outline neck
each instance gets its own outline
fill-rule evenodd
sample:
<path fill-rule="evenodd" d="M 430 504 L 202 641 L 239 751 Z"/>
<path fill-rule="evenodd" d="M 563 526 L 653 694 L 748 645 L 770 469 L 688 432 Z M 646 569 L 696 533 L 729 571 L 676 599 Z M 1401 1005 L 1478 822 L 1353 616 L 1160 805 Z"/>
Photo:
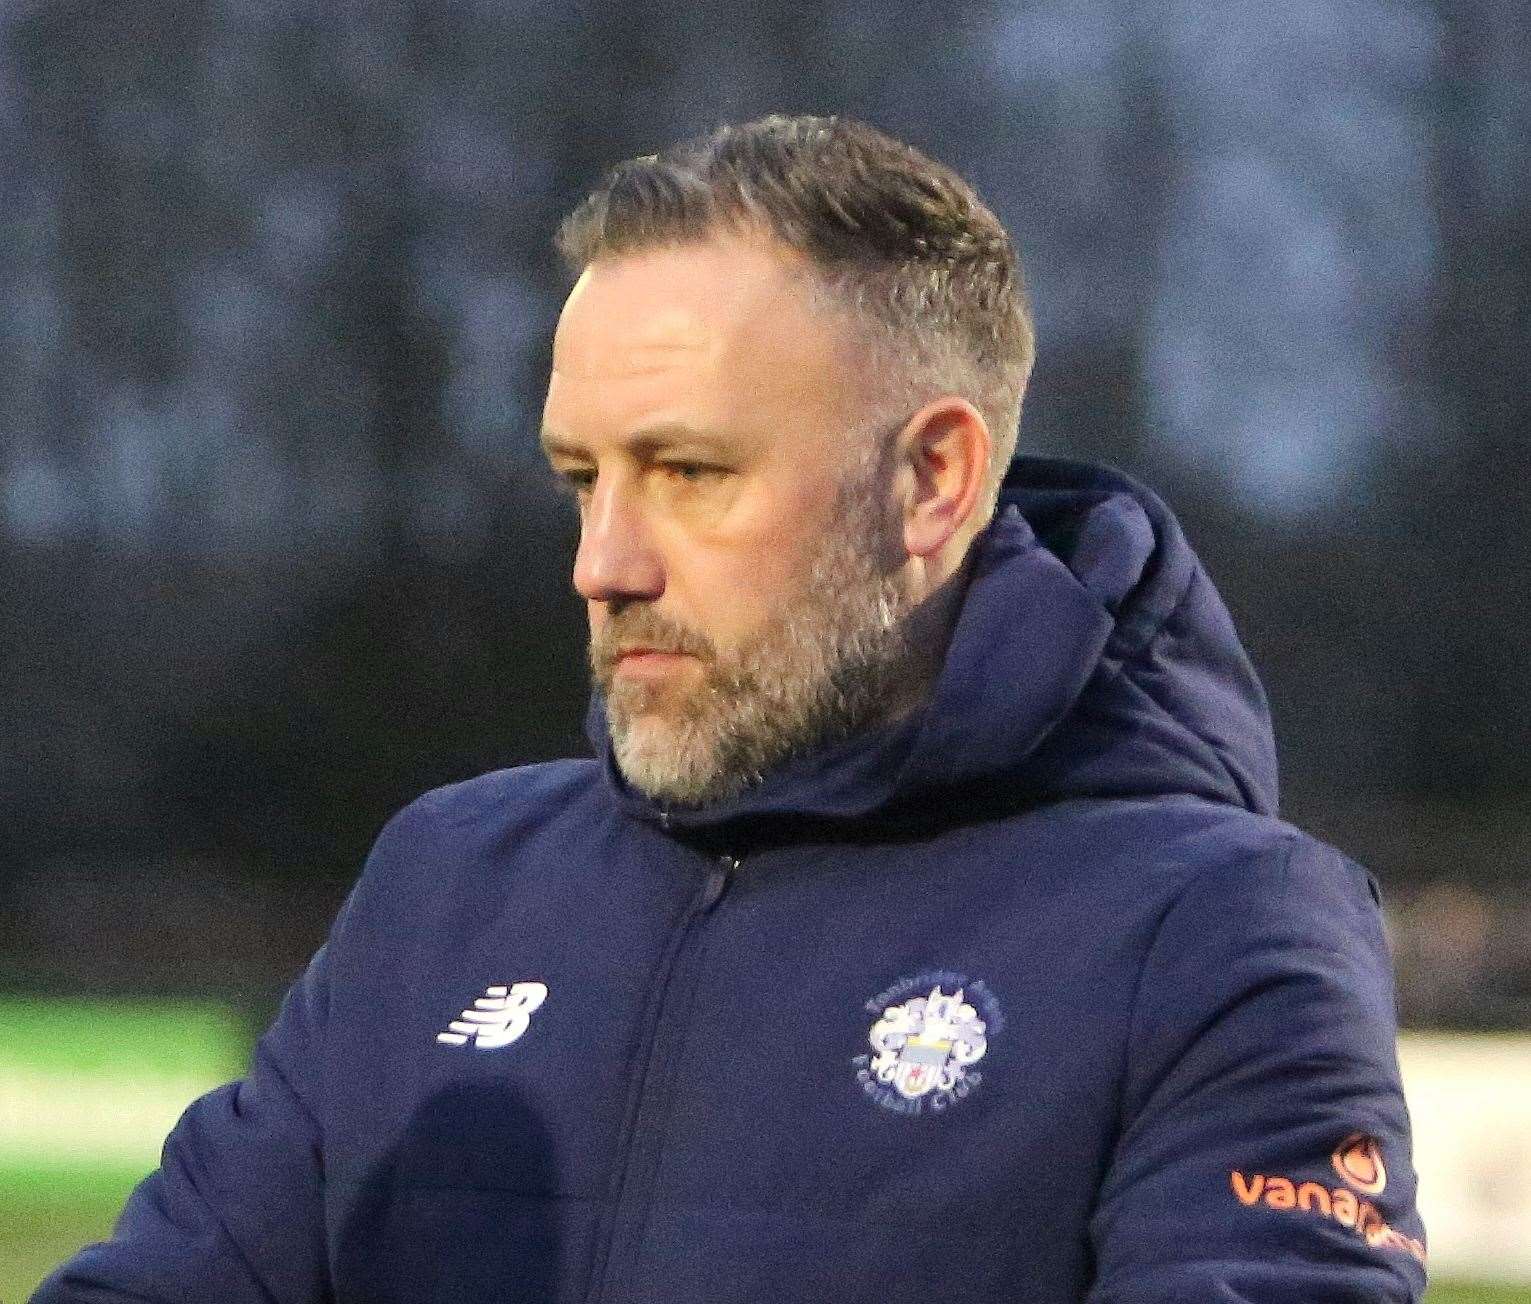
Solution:
<path fill-rule="evenodd" d="M 962 558 L 916 602 L 908 618 L 911 653 L 907 674 L 901 676 L 885 710 L 879 713 L 881 723 L 893 723 L 914 712 L 929 701 L 946 658 L 971 573 L 972 552 L 970 548 Z"/>

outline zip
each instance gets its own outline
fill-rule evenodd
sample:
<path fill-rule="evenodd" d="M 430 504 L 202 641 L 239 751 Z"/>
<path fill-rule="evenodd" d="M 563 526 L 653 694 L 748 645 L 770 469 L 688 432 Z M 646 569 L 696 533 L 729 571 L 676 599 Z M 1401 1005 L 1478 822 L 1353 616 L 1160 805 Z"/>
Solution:
<path fill-rule="evenodd" d="M 705 878 L 694 895 L 681 926 L 675 930 L 660 960 L 650 1009 L 645 1013 L 644 1059 L 624 1118 L 619 1165 L 612 1206 L 596 1253 L 586 1298 L 589 1304 L 601 1304 L 612 1297 L 614 1266 L 630 1254 L 646 1221 L 653 1184 L 656 1180 L 663 1142 L 662 1130 L 650 1125 L 664 1116 L 666 1083 L 660 1056 L 675 1036 L 660 1037 L 675 976 L 685 952 L 708 914 L 716 907 L 741 862 L 737 856 L 716 855 Z M 650 1142 L 640 1164 L 637 1153 L 646 1139 Z M 617 1254 L 618 1242 L 624 1242 L 628 1255 Z M 675 1057 L 666 1055 L 671 1068 Z"/>

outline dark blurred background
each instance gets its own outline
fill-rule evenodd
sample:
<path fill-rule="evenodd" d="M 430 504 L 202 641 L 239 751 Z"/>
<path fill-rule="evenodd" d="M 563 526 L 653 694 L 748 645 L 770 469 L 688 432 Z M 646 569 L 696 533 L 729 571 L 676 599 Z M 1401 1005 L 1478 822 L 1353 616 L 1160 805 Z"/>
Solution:
<path fill-rule="evenodd" d="M 1531 805 L 1526 798 L 1531 548 L 1526 372 L 1531 311 L 1531 54 L 1523 0 L 1353 0 L 986 3 L 868 0 L 710 9 L 648 2 L 313 4 L 260 0 L 5 3 L 0 21 L 0 990 L 222 996 L 261 1018 L 316 944 L 383 819 L 419 791 L 493 767 L 583 751 L 583 615 L 567 584 L 574 532 L 535 449 L 550 334 L 566 283 L 549 246 L 553 227 L 606 165 L 714 125 L 775 110 L 850 113 L 907 139 L 969 176 L 1013 232 L 1029 271 L 1042 350 L 1021 430 L 1023 448 L 1110 461 L 1150 482 L 1175 504 L 1224 592 L 1272 695 L 1283 759 L 1287 815 L 1373 867 L 1389 899 L 1405 1020 L 1413 1026 L 1531 1029 Z"/>

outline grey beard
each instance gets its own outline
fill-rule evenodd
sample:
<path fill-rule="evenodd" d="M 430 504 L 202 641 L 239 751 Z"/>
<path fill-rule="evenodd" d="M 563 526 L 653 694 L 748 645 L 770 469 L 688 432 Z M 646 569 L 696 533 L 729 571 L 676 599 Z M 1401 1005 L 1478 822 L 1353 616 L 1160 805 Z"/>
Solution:
<path fill-rule="evenodd" d="M 871 553 L 874 535 L 864 522 L 846 523 L 828 538 L 795 602 L 746 645 L 723 659 L 695 633 L 678 630 L 650 612 L 611 613 L 603 649 L 591 648 L 593 673 L 604 694 L 615 761 L 628 782 L 652 799 L 669 805 L 698 806 L 717 803 L 757 783 L 786 760 L 848 737 L 888 717 L 891 705 L 908 700 L 918 669 L 911 638 L 910 604 L 893 576 L 879 573 Z M 693 652 L 704 660 L 704 683 L 666 715 L 642 710 L 652 690 L 647 685 L 625 685 L 614 679 L 610 649 L 618 637 L 629 643 L 660 632 L 655 645 Z"/>

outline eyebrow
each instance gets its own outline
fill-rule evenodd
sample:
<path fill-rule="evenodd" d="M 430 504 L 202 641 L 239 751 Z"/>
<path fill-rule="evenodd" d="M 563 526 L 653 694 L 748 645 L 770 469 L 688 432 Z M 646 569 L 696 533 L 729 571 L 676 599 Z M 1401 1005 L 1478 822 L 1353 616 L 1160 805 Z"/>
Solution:
<path fill-rule="evenodd" d="M 641 428 L 624 437 L 620 442 L 626 450 L 643 455 L 674 444 L 702 444 L 720 448 L 727 442 L 718 432 L 707 428 L 693 426 L 684 422 L 663 422 Z M 540 433 L 540 443 L 545 454 L 550 457 L 557 455 L 578 456 L 586 453 L 586 446 L 547 427 L 543 427 Z"/>

